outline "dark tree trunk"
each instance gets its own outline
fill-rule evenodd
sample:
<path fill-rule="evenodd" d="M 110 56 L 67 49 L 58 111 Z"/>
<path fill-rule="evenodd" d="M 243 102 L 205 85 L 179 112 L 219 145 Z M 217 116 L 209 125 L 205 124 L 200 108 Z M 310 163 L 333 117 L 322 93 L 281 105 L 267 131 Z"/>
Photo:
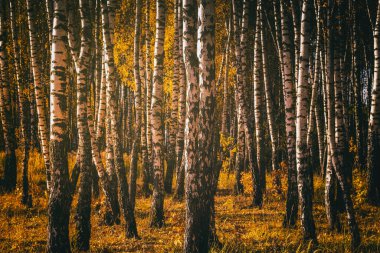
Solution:
<path fill-rule="evenodd" d="M 69 222 L 71 201 L 70 192 L 70 186 L 67 157 L 67 156 L 63 154 L 67 154 L 67 136 L 60 136 L 66 138 L 59 142 L 52 139 L 50 143 L 50 149 L 52 180 L 52 184 L 48 207 L 48 214 L 49 218 L 48 227 L 47 252 L 71 252 L 69 237 Z"/>
<path fill-rule="evenodd" d="M 5 11 L 4 6 L 0 6 L 0 67 L 1 71 L 0 86 L 0 113 L 2 124 L 5 147 L 5 154 L 4 173 L 3 184 L 5 191 L 10 192 L 16 189 L 17 174 L 16 153 L 15 155 L 16 144 L 16 140 L 14 126 L 14 116 L 12 111 L 11 96 L 11 87 L 9 82 L 8 71 L 8 62 L 6 48 L 7 43 L 6 39 L 7 39 L 5 27 Z"/>

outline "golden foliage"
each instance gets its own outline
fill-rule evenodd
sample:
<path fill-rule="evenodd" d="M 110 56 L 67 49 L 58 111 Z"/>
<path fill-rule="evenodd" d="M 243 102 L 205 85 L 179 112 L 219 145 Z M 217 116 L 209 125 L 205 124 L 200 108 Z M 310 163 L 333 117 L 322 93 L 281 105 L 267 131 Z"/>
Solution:
<path fill-rule="evenodd" d="M 134 56 L 133 51 L 134 45 L 134 12 L 129 11 L 134 9 L 134 1 L 121 1 L 120 7 L 116 13 L 115 25 L 114 46 L 114 52 L 115 62 L 120 79 L 122 83 L 127 85 L 132 88 L 134 88 L 133 66 L 134 60 L 133 62 Z M 129 15 L 125 15 L 125 13 L 129 13 Z"/>

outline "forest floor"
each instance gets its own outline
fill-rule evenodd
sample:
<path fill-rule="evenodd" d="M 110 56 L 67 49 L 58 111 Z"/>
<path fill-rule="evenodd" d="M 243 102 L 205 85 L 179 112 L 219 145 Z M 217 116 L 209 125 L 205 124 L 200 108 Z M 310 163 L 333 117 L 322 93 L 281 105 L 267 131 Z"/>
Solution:
<path fill-rule="evenodd" d="M 211 252 L 347 252 L 350 248 L 350 240 L 344 214 L 340 214 L 343 227 L 342 233 L 329 232 L 328 228 L 324 205 L 324 186 L 322 178 L 315 175 L 314 184 L 314 214 L 319 244 L 312 249 L 308 245 L 301 242 L 301 233 L 299 227 L 292 229 L 281 228 L 285 205 L 286 171 L 281 172 L 283 193 L 278 195 L 272 187 L 272 176 L 267 176 L 267 189 L 262 209 L 250 208 L 252 187 L 250 173 L 244 173 L 243 180 L 246 193 L 242 196 L 233 196 L 232 192 L 234 180 L 234 174 L 223 171 L 220 178 L 216 202 L 216 224 L 218 237 L 222 244 L 221 248 L 213 248 Z M 184 203 L 174 201 L 170 195 L 165 197 L 165 227 L 158 229 L 148 227 L 151 198 L 143 198 L 139 193 L 136 202 L 136 218 L 140 239 L 125 239 L 122 225 L 117 225 L 110 227 L 102 225 L 102 213 L 101 200 L 93 200 L 92 219 L 91 252 L 181 252 L 183 244 L 184 222 L 185 222 Z M 20 204 L 21 196 L 21 187 L 14 194 L 0 194 L 0 252 L 44 252 L 46 246 L 47 228 L 47 201 L 45 187 L 43 159 L 37 152 L 33 152 L 29 163 L 31 191 L 33 195 L 33 207 L 27 208 Z M 365 187 L 365 178 L 363 173 L 354 171 L 354 203 L 362 238 L 361 252 L 380 252 L 380 208 L 367 205 L 364 201 Z M 75 229 L 74 217 L 76 202 L 74 197 L 70 221 L 70 236 L 73 237 Z M 69 168 L 73 168 L 75 155 L 70 153 Z M 2 175 L 2 161 L 3 155 L 0 154 L 0 178 Z M 21 186 L 21 171 L 19 171 L 19 185 Z"/>

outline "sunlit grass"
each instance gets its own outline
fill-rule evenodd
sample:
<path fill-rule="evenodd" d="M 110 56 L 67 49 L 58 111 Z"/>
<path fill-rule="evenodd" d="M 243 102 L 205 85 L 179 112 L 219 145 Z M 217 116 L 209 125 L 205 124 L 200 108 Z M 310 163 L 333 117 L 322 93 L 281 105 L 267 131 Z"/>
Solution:
<path fill-rule="evenodd" d="M 250 173 L 244 173 L 243 178 L 246 193 L 242 196 L 233 196 L 234 173 L 221 172 L 218 195 L 216 197 L 216 222 L 219 239 L 224 245 L 219 249 L 214 248 L 211 252 L 306 252 L 311 249 L 311 245 L 301 243 L 301 233 L 299 229 L 282 229 L 282 220 L 285 206 L 286 172 L 281 173 L 283 193 L 279 195 L 272 188 L 272 176 L 267 176 L 267 190 L 263 209 L 254 209 L 248 208 L 251 202 L 252 187 Z M 91 248 L 93 252 L 180 252 L 183 246 L 183 238 L 185 217 L 184 210 L 184 203 L 173 201 L 171 196 L 166 196 L 165 203 L 165 227 L 161 229 L 149 228 L 149 219 L 151 199 L 147 199 L 138 194 L 136 205 L 136 217 L 140 239 L 125 239 L 122 225 L 110 227 L 102 225 L 102 199 L 93 201 L 92 229 Z M 21 196 L 21 171 L 19 171 L 18 187 L 15 193 L 0 195 L 0 252 L 43 252 L 46 246 L 47 204 L 44 162 L 42 156 L 37 151 L 32 151 L 29 163 L 30 173 L 31 192 L 33 196 L 33 208 L 27 208 L 20 204 Z M 323 199 L 324 183 L 320 177 L 316 176 L 314 182 L 314 216 L 316 223 L 319 245 L 312 249 L 316 252 L 345 252 L 350 250 L 350 241 L 344 214 L 340 215 L 344 226 L 341 234 L 333 233 L 328 230 Z M 354 176 L 354 199 L 358 221 L 362 237 L 362 252 L 380 252 L 380 209 L 367 205 L 362 199 L 363 184 L 365 174 L 355 171 Z M 75 230 L 74 216 L 76 199 L 74 199 L 70 224 L 70 232 L 72 238 Z M 71 170 L 75 163 L 76 154 L 69 153 L 69 166 Z M 125 162 L 129 167 L 129 157 L 125 156 Z M 137 184 L 141 186 L 141 176 Z M 4 157 L 0 152 L 0 159 Z M 2 168 L 0 164 L 0 176 Z"/>

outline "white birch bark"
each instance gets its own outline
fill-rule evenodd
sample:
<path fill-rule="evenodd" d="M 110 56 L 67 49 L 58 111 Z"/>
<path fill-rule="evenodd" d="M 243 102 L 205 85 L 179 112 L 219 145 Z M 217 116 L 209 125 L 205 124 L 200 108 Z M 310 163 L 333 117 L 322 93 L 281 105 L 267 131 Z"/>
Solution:
<path fill-rule="evenodd" d="M 293 81 L 292 60 L 290 33 L 289 29 L 290 25 L 287 10 L 289 7 L 289 0 L 281 0 L 281 23 L 283 62 L 283 87 L 285 110 L 285 123 L 286 141 L 288 157 L 287 161 L 288 173 L 288 186 L 287 193 L 286 212 L 283 224 L 285 227 L 290 226 L 294 226 L 296 222 L 298 207 L 297 175 L 295 160 L 296 160 L 296 137 L 295 114 L 295 87 Z"/>
<path fill-rule="evenodd" d="M 67 147 L 68 135 L 67 129 L 68 129 L 67 79 L 66 73 L 67 69 L 67 23 L 66 10 L 67 2 L 64 0 L 56 0 L 54 3 L 54 14 L 52 32 L 51 63 L 50 80 L 50 143 L 49 143 L 51 167 L 51 184 L 49 201 L 48 206 L 48 217 L 49 215 L 48 228 L 47 252 L 70 252 L 69 231 L 69 221 L 71 201 L 70 192 L 70 182 L 68 168 L 68 161 L 67 157 L 68 153 Z"/>
<path fill-rule="evenodd" d="M 299 67 L 298 78 L 297 93 L 296 116 L 296 152 L 297 174 L 301 220 L 301 224 L 304 240 L 316 240 L 315 226 L 312 211 L 312 191 L 313 191 L 310 178 L 313 175 L 308 163 L 309 153 L 307 150 L 307 117 L 308 93 L 309 59 L 310 33 L 310 0 L 305 0 L 302 7 L 300 47 Z"/>
<path fill-rule="evenodd" d="M 110 117 L 112 142 L 114 157 L 114 161 L 118 184 L 119 188 L 120 204 L 126 224 L 126 237 L 138 237 L 134 214 L 134 210 L 129 199 L 128 186 L 122 152 L 122 145 L 120 136 L 117 112 L 116 82 L 115 77 L 116 71 L 115 67 L 113 47 L 114 47 L 113 41 L 114 31 L 115 5 L 116 4 L 114 0 L 102 0 L 101 4 L 102 12 L 102 17 L 103 45 L 105 53 L 105 68 L 107 87 L 106 93 L 109 98 L 109 103 L 107 103 Z"/>
<path fill-rule="evenodd" d="M 40 60 L 38 56 L 39 50 L 37 44 L 38 40 L 35 21 L 36 10 L 35 9 L 35 3 L 31 0 L 27 0 L 28 18 L 29 35 L 30 51 L 31 56 L 30 57 L 33 73 L 34 87 L 38 119 L 38 128 L 39 134 L 41 141 L 42 154 L 43 154 L 46 170 L 46 177 L 47 191 L 50 192 L 50 171 L 49 148 L 49 134 L 47 122 L 46 109 L 46 104 L 45 100 L 46 96 L 44 90 L 44 85 L 41 78 L 42 74 Z"/>
<path fill-rule="evenodd" d="M 369 127 L 368 138 L 369 142 L 368 153 L 368 159 L 367 164 L 369 173 L 368 178 L 368 190 L 367 199 L 372 203 L 380 203 L 380 190 L 378 184 L 378 180 L 380 177 L 379 167 L 380 139 L 380 1 L 379 1 L 377 13 L 376 22 L 374 33 L 374 73 L 373 84 L 371 94 L 371 104 L 369 120 Z"/>
<path fill-rule="evenodd" d="M 152 133 L 153 155 L 153 196 L 151 212 L 151 226 L 158 227 L 162 227 L 164 223 L 164 158 L 163 154 L 164 146 L 164 124 L 162 115 L 163 115 L 163 100 L 164 96 L 163 85 L 164 72 L 163 74 L 164 54 L 165 23 L 165 2 L 162 0 L 156 0 L 156 34 L 154 52 L 154 65 L 153 80 L 152 103 L 151 128 Z"/>

